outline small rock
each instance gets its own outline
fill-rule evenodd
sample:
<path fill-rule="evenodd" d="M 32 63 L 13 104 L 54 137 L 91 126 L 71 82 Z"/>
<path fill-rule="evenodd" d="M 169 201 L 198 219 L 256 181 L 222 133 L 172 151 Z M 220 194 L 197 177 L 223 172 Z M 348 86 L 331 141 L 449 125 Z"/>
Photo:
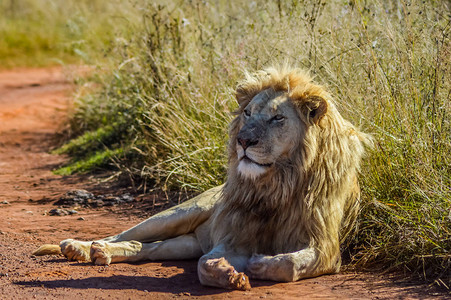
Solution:
<path fill-rule="evenodd" d="M 106 194 L 108 195 L 103 195 L 101 198 L 105 203 L 106 206 L 110 206 L 115 204 L 119 199 L 119 198 L 112 195 L 110 194 Z"/>
<path fill-rule="evenodd" d="M 104 204 L 104 206 L 114 206 L 115 203 L 114 203 L 110 201 L 105 201 Z"/>
<path fill-rule="evenodd" d="M 11 204 L 7 201 L 5 200 L 0 203 L 2 204 Z"/>
<path fill-rule="evenodd" d="M 49 211 L 49 215 L 56 216 L 63 216 L 68 214 L 67 210 L 61 209 L 53 209 Z"/>
<path fill-rule="evenodd" d="M 134 201 L 134 197 L 131 195 L 127 193 L 128 194 L 124 194 L 120 196 L 120 199 L 126 202 L 132 202 Z"/>
<path fill-rule="evenodd" d="M 82 217 L 79 217 L 80 218 L 76 219 L 82 221 L 86 219 Z"/>
<path fill-rule="evenodd" d="M 89 203 L 88 201 L 91 200 L 95 198 L 93 194 L 85 190 L 70 190 L 58 200 L 55 204 L 58 205 L 77 205 L 75 204 L 81 205 Z"/>
<path fill-rule="evenodd" d="M 54 216 L 60 216 L 69 215 L 78 214 L 78 211 L 74 210 L 75 209 L 70 210 L 58 208 L 56 209 L 54 209 L 50 210 L 48 214 Z"/>
<path fill-rule="evenodd" d="M 118 199 L 115 203 L 116 205 L 120 205 L 126 203 L 126 202 L 120 199 Z"/>
<path fill-rule="evenodd" d="M 83 207 L 89 207 L 100 208 L 106 206 L 111 206 L 123 204 L 128 203 L 135 201 L 134 197 L 128 193 L 123 194 L 119 196 L 115 196 L 111 194 L 99 195 L 95 195 L 85 190 L 70 190 L 65 194 L 56 202 L 53 204 L 66 209 L 73 208 L 74 206 Z"/>
<path fill-rule="evenodd" d="M 86 199 L 93 198 L 94 196 L 93 194 L 85 190 L 79 189 L 81 190 L 71 190 L 67 192 L 65 196 L 67 197 L 76 198 Z"/>
<path fill-rule="evenodd" d="M 103 207 L 104 205 L 104 201 L 100 200 L 96 200 L 92 202 L 92 206 L 95 207 Z"/>

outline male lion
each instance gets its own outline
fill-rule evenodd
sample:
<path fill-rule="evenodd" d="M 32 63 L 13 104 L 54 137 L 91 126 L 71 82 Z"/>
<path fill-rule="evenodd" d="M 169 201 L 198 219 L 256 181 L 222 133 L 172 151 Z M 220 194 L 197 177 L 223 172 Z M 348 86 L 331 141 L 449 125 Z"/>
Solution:
<path fill-rule="evenodd" d="M 44 245 L 33 254 L 38 255 L 62 253 L 70 260 L 90 260 L 97 265 L 145 260 L 166 260 L 200 258 L 198 264 L 198 276 L 203 285 L 245 290 L 251 288 L 247 274 L 252 278 L 279 281 L 292 281 L 338 271 L 341 263 L 340 252 L 340 242 L 353 225 L 359 206 L 359 187 L 357 179 L 359 164 L 364 151 L 363 145 L 370 139 L 342 117 L 336 109 L 329 94 L 320 86 L 313 83 L 308 75 L 300 69 L 278 68 L 270 68 L 247 76 L 237 87 L 236 96 L 239 106 L 236 117 L 230 125 L 228 153 L 229 168 L 227 182 L 179 205 L 155 215 L 136 226 L 117 235 L 92 242 L 78 241 L 70 239 L 62 241 L 59 245 Z"/>

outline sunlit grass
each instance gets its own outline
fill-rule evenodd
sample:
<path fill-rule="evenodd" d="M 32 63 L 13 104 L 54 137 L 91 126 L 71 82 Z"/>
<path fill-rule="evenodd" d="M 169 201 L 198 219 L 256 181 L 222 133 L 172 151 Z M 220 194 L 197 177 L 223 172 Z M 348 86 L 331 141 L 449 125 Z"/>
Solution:
<path fill-rule="evenodd" d="M 59 64 L 92 64 L 102 59 L 111 52 L 109 48 L 118 35 L 127 34 L 130 27 L 136 20 L 133 16 L 136 12 L 131 2 L 115 0 L 111 1 L 93 0 L 67 1 L 37 0 L 5 0 L 0 2 L 0 69 L 22 66 L 43 66 Z"/>
<path fill-rule="evenodd" d="M 161 188 L 186 188 L 201 191 L 225 181 L 227 126 L 236 107 L 233 88 L 245 69 L 253 70 L 284 61 L 310 70 L 318 82 L 326 85 L 336 99 L 343 115 L 375 138 L 375 148 L 369 150 L 362 169 L 362 208 L 358 230 L 348 243 L 354 266 L 365 267 L 381 264 L 386 268 L 402 269 L 443 286 L 450 286 L 451 260 L 450 254 L 451 244 L 451 189 L 451 92 L 449 3 L 437 1 L 310 1 L 169 1 L 156 5 L 137 1 L 133 8 L 119 7 L 126 21 L 108 23 L 115 29 L 114 39 L 107 33 L 101 45 L 107 45 L 101 71 L 92 77 L 95 88 L 77 99 L 75 112 L 71 120 L 72 136 L 82 136 L 67 144 L 64 152 L 71 153 L 82 162 L 94 160 L 77 169 L 85 170 L 110 157 L 107 153 L 124 150 L 125 155 L 111 155 L 116 166 L 139 182 L 150 181 Z M 95 57 L 95 36 L 105 29 L 101 25 L 99 31 L 79 33 L 88 57 Z M 88 15 L 85 24 L 100 24 L 105 14 Z M 70 167 L 64 173 L 78 170 Z"/>
<path fill-rule="evenodd" d="M 74 173 L 83 173 L 89 171 L 104 169 L 108 167 L 113 159 L 120 160 L 123 156 L 124 150 L 121 148 L 112 150 L 108 149 L 101 151 L 100 150 L 93 153 L 92 152 L 82 158 L 77 159 L 76 161 L 71 162 L 65 166 L 54 171 L 55 174 L 60 175 L 70 175 Z"/>

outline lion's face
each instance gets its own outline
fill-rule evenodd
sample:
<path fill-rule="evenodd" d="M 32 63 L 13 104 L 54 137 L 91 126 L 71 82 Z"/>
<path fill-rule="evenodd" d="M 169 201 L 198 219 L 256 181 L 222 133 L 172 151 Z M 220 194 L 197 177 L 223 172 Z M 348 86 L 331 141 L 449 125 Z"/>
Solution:
<path fill-rule="evenodd" d="M 276 92 L 272 89 L 266 89 L 256 95 L 243 110 L 239 119 L 239 131 L 236 138 L 236 148 L 238 163 L 237 172 L 244 177 L 254 179 L 264 174 L 273 168 L 278 161 L 288 157 L 293 149 L 297 146 L 302 134 L 304 125 L 301 121 L 294 105 L 290 100 L 286 92 Z"/>

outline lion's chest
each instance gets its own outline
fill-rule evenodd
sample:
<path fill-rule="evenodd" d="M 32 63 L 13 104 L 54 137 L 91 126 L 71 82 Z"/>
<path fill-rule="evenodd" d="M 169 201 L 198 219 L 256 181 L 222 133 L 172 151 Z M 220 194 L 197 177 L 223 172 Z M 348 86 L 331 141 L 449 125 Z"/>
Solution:
<path fill-rule="evenodd" d="M 295 215 L 299 215 L 292 208 L 284 210 L 279 210 L 269 209 L 265 207 L 254 206 L 250 209 L 243 207 L 235 209 L 233 212 L 228 225 L 230 242 L 233 246 L 241 249 L 245 249 L 251 253 L 272 255 L 296 251 L 305 247 L 308 243 L 305 237 L 305 232 Z"/>

